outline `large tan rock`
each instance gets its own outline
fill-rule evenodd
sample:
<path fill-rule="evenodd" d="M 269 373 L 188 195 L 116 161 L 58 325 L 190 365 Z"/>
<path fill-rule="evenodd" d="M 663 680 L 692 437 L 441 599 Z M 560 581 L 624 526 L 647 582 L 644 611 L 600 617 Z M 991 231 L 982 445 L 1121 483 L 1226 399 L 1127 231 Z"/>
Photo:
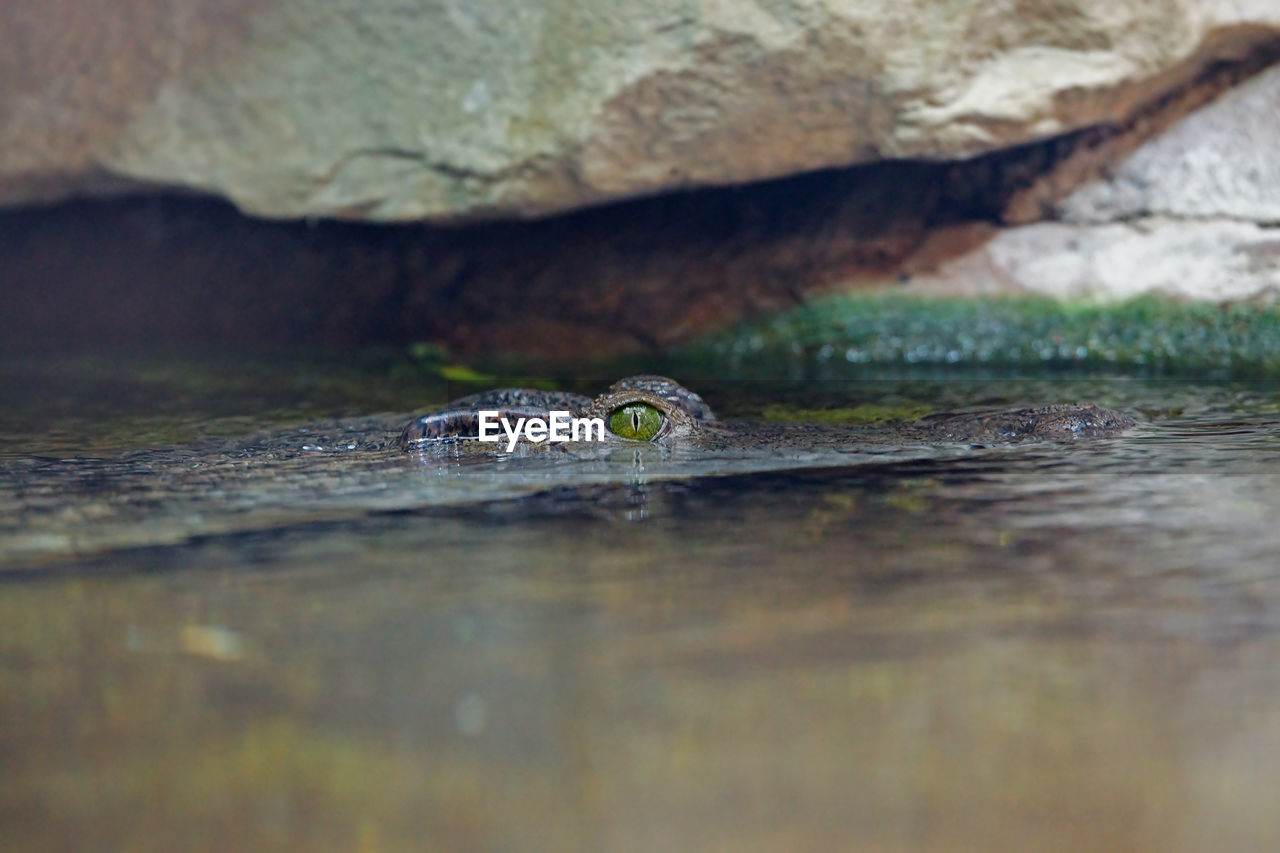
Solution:
<path fill-rule="evenodd" d="M 457 219 L 535 215 L 679 187 L 736 183 L 885 158 L 960 158 L 1126 116 L 1163 92 L 1179 87 L 1210 60 L 1234 57 L 1280 33 L 1280 4 L 1270 0 L 752 0 L 436 0 L 223 0 L 211 4 L 184 0 L 0 0 L 0 203 L 167 185 L 224 195 L 248 212 L 277 217 L 330 216 L 368 220 Z"/>

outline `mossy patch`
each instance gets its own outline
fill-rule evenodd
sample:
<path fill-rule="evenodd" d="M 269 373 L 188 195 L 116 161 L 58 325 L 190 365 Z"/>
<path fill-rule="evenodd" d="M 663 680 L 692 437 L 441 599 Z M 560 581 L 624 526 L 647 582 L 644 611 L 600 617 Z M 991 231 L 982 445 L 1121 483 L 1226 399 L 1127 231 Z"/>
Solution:
<path fill-rule="evenodd" d="M 910 421 L 932 413 L 932 408 L 920 405 L 893 406 L 866 404 L 851 407 L 824 409 L 798 408 L 780 404 L 769 404 L 762 409 L 760 419 L 769 422 L 802 422 L 858 424 Z"/>
<path fill-rule="evenodd" d="M 744 324 L 673 353 L 673 362 L 747 376 L 814 376 L 878 366 L 1002 367 L 1023 370 L 1074 370 L 1236 376 L 1280 376 L 1280 309 L 1271 305 L 1191 303 L 1148 297 L 1112 304 L 1062 302 L 1044 297 L 1012 297 L 996 299 L 938 299 L 889 294 L 843 294 L 816 299 L 776 317 Z"/>

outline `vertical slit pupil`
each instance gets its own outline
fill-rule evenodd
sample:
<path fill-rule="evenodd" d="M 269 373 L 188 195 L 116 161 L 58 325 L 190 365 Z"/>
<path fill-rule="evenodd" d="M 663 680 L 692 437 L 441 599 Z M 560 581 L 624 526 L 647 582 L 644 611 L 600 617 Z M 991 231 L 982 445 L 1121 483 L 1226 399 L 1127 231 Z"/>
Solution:
<path fill-rule="evenodd" d="M 632 427 L 633 431 L 639 432 L 640 419 L 639 410 L 633 409 L 631 413 Z"/>

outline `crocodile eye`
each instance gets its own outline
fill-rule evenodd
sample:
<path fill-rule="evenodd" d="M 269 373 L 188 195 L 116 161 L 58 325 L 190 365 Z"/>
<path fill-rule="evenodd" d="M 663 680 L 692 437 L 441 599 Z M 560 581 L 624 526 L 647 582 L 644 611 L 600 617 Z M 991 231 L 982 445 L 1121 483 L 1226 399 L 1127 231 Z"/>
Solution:
<path fill-rule="evenodd" d="M 653 406 L 642 402 L 636 402 L 625 405 L 614 410 L 609 417 L 608 424 L 610 431 L 621 438 L 640 441 L 649 441 L 657 435 L 663 425 L 664 417 L 660 410 Z"/>

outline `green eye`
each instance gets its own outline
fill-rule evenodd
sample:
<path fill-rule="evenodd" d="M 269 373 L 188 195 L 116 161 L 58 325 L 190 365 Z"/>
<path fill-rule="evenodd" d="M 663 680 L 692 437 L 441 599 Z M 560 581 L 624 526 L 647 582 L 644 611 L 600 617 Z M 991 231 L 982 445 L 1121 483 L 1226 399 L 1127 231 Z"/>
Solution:
<path fill-rule="evenodd" d="M 609 416 L 608 423 L 610 431 L 621 438 L 647 442 L 657 435 L 663 424 L 664 416 L 657 408 L 646 403 L 636 402 L 618 408 Z"/>

